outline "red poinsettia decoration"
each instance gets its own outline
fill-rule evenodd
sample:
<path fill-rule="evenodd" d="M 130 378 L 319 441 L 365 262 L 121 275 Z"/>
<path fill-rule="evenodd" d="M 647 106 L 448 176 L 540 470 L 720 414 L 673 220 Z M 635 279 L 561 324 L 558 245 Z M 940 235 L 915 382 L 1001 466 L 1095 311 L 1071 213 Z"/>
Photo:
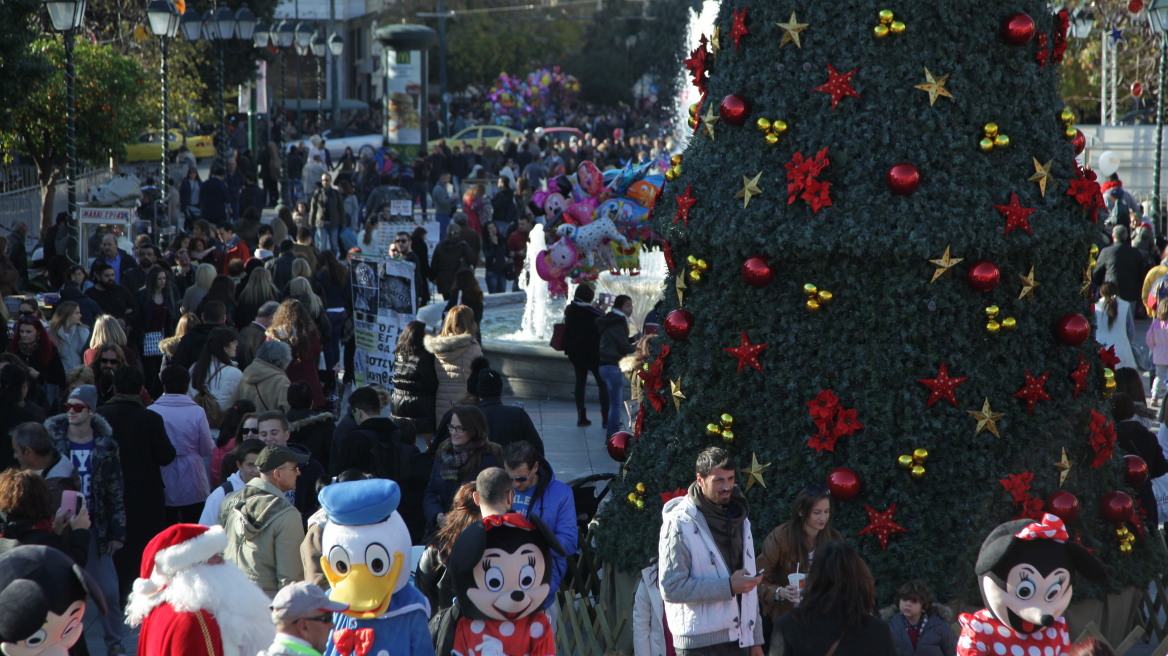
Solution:
<path fill-rule="evenodd" d="M 702 34 L 699 47 L 692 51 L 689 57 L 684 62 L 685 67 L 690 73 L 693 79 L 692 84 L 698 89 L 700 94 L 704 98 L 706 94 L 706 85 L 708 81 L 708 71 L 706 67 L 709 57 L 708 42 L 704 34 Z"/>
<path fill-rule="evenodd" d="M 653 363 L 648 364 L 636 373 L 642 382 L 642 392 L 655 411 L 659 412 L 665 407 L 667 400 L 663 392 L 665 384 L 664 373 L 664 361 L 670 350 L 670 345 L 663 345 L 658 356 Z"/>
<path fill-rule="evenodd" d="M 687 490 L 683 488 L 678 488 L 672 492 L 664 492 L 659 494 L 662 499 L 663 504 L 668 502 L 673 499 L 687 495 Z"/>
<path fill-rule="evenodd" d="M 822 390 L 815 399 L 806 404 L 809 408 L 809 413 L 816 427 L 816 434 L 809 439 L 808 444 L 818 452 L 826 451 L 834 451 L 834 447 L 839 438 L 849 436 L 853 434 L 864 427 L 857 417 L 857 410 L 842 408 L 837 397 L 832 390 Z"/>
<path fill-rule="evenodd" d="M 797 198 L 801 198 L 811 206 L 812 210 L 816 212 L 823 207 L 833 205 L 830 196 L 830 183 L 815 179 L 830 163 L 828 159 L 828 150 L 827 146 L 813 157 L 805 159 L 801 152 L 794 153 L 790 162 L 784 165 L 787 171 L 788 189 L 788 204 L 793 204 Z"/>
<path fill-rule="evenodd" d="M 1097 469 L 1109 460 L 1113 453 L 1115 448 L 1116 434 L 1114 424 L 1101 414 L 1092 409 L 1091 413 L 1089 442 L 1095 456 L 1091 463 L 1092 469 Z"/>
<path fill-rule="evenodd" d="M 1105 209 L 1105 205 L 1100 186 L 1096 180 L 1096 175 L 1094 171 L 1076 166 L 1076 179 L 1070 181 L 1067 195 L 1071 195 L 1082 206 L 1093 223 L 1098 222 L 1099 211 Z"/>
<path fill-rule="evenodd" d="M 669 241 L 665 239 L 661 239 L 664 257 L 667 268 L 670 273 L 675 273 L 675 264 L 672 247 Z"/>
<path fill-rule="evenodd" d="M 1051 56 L 1051 62 L 1056 65 L 1061 64 L 1063 60 L 1068 41 L 1067 37 L 1070 24 L 1070 17 L 1069 12 L 1065 7 L 1055 14 L 1055 29 L 1053 35 L 1053 46 Z"/>
<path fill-rule="evenodd" d="M 1100 358 L 1105 368 L 1114 370 L 1121 362 L 1120 358 L 1116 354 L 1115 345 L 1105 347 L 1101 347 L 1099 353 Z"/>
<path fill-rule="evenodd" d="M 1044 504 L 1042 500 L 1034 497 L 1030 493 L 1034 475 L 1027 470 L 1019 474 L 1008 474 L 1007 477 L 998 481 L 1010 495 L 1015 505 L 1017 512 L 1015 519 L 1027 519 L 1040 520 L 1043 515 Z"/>
<path fill-rule="evenodd" d="M 645 413 L 645 408 L 644 404 L 641 404 L 638 409 L 637 416 L 634 423 L 634 438 L 639 439 L 642 435 L 643 425 Z"/>

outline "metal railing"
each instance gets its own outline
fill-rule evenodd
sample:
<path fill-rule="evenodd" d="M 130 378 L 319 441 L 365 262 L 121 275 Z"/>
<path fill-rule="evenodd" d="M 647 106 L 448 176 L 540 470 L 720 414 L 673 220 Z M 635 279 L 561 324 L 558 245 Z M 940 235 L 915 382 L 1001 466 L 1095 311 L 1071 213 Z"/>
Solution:
<path fill-rule="evenodd" d="M 35 167 L 17 166 L 15 167 L 0 167 L 0 171 L 7 180 L 10 172 L 16 171 L 21 179 L 31 182 L 19 188 L 7 188 L 0 184 L 0 235 L 7 235 L 17 220 L 24 220 L 30 228 L 29 241 L 30 254 L 40 232 L 41 216 L 41 192 L 37 179 Z M 98 169 L 94 168 L 80 174 L 76 181 L 78 199 L 84 201 L 91 187 L 107 183 L 113 176 L 107 168 Z M 57 212 L 67 210 L 67 183 L 62 179 L 57 182 L 54 189 L 54 208 Z"/>

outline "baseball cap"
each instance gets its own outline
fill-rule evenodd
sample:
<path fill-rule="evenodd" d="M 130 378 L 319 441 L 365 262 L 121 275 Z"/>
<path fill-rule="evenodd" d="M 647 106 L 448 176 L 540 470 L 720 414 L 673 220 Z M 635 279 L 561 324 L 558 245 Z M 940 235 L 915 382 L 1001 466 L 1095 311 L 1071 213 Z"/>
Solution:
<path fill-rule="evenodd" d="M 270 472 L 288 462 L 299 464 L 307 463 L 310 458 L 309 454 L 301 454 L 286 446 L 274 445 L 269 445 L 260 452 L 257 458 L 256 464 L 261 472 Z"/>
<path fill-rule="evenodd" d="M 274 620 L 296 620 L 304 618 L 320 617 L 326 613 L 344 611 L 348 609 L 348 604 L 330 601 L 326 593 L 318 586 L 309 582 L 299 581 L 287 585 L 277 593 L 269 607 Z"/>

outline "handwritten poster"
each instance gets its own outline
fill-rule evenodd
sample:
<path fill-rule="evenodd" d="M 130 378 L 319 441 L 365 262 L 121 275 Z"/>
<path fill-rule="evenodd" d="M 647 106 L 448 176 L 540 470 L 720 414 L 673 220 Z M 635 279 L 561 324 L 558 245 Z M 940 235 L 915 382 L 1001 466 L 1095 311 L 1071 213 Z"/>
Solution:
<path fill-rule="evenodd" d="M 391 390 L 394 352 L 398 338 L 404 326 L 415 318 L 416 308 L 413 290 L 415 272 L 413 263 L 374 255 L 359 254 L 351 257 L 351 282 L 353 290 L 355 356 L 354 361 L 354 377 L 358 387 L 375 383 Z"/>

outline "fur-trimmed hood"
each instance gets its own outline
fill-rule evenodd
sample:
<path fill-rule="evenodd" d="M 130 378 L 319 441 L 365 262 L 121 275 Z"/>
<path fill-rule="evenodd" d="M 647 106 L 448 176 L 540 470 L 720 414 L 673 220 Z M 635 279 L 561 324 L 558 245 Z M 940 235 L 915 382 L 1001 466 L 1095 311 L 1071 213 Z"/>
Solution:
<path fill-rule="evenodd" d="M 478 344 L 474 336 L 470 334 L 448 336 L 425 336 L 424 343 L 426 350 L 435 355 L 447 360 L 457 358 L 460 353 Z"/>
<path fill-rule="evenodd" d="M 68 439 L 68 414 L 59 414 L 46 419 L 43 424 L 46 429 L 54 440 Z M 112 439 L 112 427 L 105 418 L 95 412 L 92 416 L 92 427 L 96 438 L 101 437 Z"/>
<path fill-rule="evenodd" d="M 289 421 L 289 431 L 294 432 L 310 426 L 328 421 L 335 421 L 336 417 L 332 412 L 321 412 L 293 421 Z"/>

